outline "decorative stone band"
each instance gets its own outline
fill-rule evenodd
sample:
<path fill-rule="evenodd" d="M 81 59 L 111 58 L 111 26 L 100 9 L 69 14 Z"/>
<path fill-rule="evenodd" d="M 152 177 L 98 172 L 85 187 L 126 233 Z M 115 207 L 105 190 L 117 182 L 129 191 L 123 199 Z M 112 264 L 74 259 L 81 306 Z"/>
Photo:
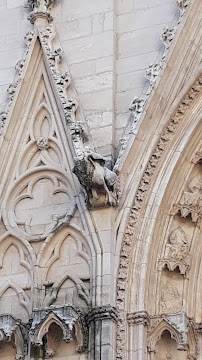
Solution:
<path fill-rule="evenodd" d="M 139 311 L 132 313 L 128 313 L 127 316 L 127 320 L 129 325 L 140 325 L 149 326 L 150 322 L 150 318 L 148 313 L 146 312 L 148 311 Z"/>
<path fill-rule="evenodd" d="M 140 212 L 144 203 L 152 178 L 158 168 L 158 164 L 160 161 L 168 144 L 175 134 L 179 126 L 183 120 L 185 114 L 189 108 L 200 94 L 202 89 L 202 73 L 184 97 L 162 133 L 154 151 L 147 165 L 135 196 L 133 204 L 131 208 L 120 254 L 120 262 L 118 274 L 117 289 L 117 300 L 116 304 L 118 312 L 117 335 L 117 359 L 123 360 L 124 358 L 126 338 L 126 321 L 125 302 L 127 290 L 127 282 L 129 265 L 132 252 L 132 247 L 134 243 L 134 239 L 135 229 L 138 222 Z"/>
<path fill-rule="evenodd" d="M 92 321 L 104 320 L 108 319 L 114 321 L 112 322 L 116 322 L 117 320 L 117 311 L 115 307 L 109 306 L 99 306 L 101 307 L 96 307 L 90 310 L 87 316 L 87 321 L 89 325 Z"/>

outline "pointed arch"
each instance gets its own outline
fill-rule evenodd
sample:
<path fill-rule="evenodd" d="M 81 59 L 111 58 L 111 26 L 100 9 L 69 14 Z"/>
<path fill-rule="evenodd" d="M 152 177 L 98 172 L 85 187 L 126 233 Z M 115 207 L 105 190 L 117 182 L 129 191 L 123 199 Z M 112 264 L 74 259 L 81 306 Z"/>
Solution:
<path fill-rule="evenodd" d="M 201 106 L 200 97 L 201 79 L 199 78 L 193 85 L 180 104 L 161 134 L 156 146 L 146 166 L 138 187 L 136 193 L 129 215 L 122 246 L 118 277 L 118 285 L 117 306 L 120 310 L 118 326 L 118 352 L 121 347 L 123 352 L 126 333 L 122 325 L 125 320 L 125 311 L 140 311 L 147 306 L 146 310 L 153 315 L 158 313 L 158 309 L 153 309 L 152 306 L 155 302 L 151 301 L 151 293 L 153 299 L 159 299 L 159 295 L 154 292 L 154 284 L 159 278 L 157 267 L 158 267 L 158 261 L 157 257 L 162 251 L 162 241 L 165 245 L 165 230 L 169 225 L 169 218 L 174 216 L 173 211 L 173 197 L 169 195 L 174 193 L 176 204 L 181 195 L 182 183 L 188 175 L 193 167 L 192 159 L 195 153 L 200 151 L 201 142 Z M 159 234 L 157 240 L 154 231 L 157 225 L 164 227 Z M 185 174 L 181 176 L 180 171 L 180 163 L 183 164 L 183 169 L 186 169 Z M 176 178 L 180 173 L 181 178 L 181 182 Z M 150 295 L 148 289 L 151 289 Z M 159 237 L 161 234 L 161 242 Z M 188 316 L 192 316 L 191 312 Z"/>

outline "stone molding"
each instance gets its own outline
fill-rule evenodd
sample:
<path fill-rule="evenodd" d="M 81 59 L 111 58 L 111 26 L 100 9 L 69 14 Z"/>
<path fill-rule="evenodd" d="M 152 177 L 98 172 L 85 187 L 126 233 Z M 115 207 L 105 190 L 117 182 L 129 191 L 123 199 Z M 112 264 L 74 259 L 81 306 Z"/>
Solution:
<path fill-rule="evenodd" d="M 126 339 L 126 322 L 125 303 L 127 290 L 127 281 L 132 247 L 136 224 L 138 223 L 139 215 L 145 200 L 152 178 L 158 167 L 158 164 L 167 146 L 177 131 L 178 127 L 182 121 L 185 114 L 194 101 L 199 95 L 202 88 L 202 74 L 198 78 L 185 96 L 181 101 L 177 109 L 171 117 L 169 122 L 161 135 L 156 147 L 147 165 L 141 180 L 132 205 L 128 219 L 128 220 L 120 254 L 120 263 L 118 272 L 117 289 L 117 300 L 116 304 L 118 311 L 117 338 L 117 359 L 124 360 L 124 350 Z"/>
<path fill-rule="evenodd" d="M 99 307 L 95 307 L 91 309 L 88 313 L 87 317 L 87 321 L 89 324 L 94 321 L 111 320 L 114 322 L 118 321 L 117 320 L 117 311 L 115 307 L 109 306 L 101 306 Z"/>

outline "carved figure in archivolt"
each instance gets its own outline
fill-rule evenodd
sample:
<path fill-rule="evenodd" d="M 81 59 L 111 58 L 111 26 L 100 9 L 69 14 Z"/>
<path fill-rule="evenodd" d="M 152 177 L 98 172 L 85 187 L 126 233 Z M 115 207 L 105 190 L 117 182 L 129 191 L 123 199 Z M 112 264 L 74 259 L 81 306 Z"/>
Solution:
<path fill-rule="evenodd" d="M 179 205 L 175 206 L 180 210 L 181 216 L 185 218 L 190 214 L 193 222 L 196 222 L 198 219 L 202 214 L 202 178 L 197 176 L 196 176 L 192 178 L 192 180 L 188 183 L 188 187 L 190 191 L 187 191 L 183 192 L 180 200 Z"/>
<path fill-rule="evenodd" d="M 185 233 L 180 226 L 171 232 L 170 237 L 171 238 L 169 238 L 171 246 L 170 247 L 170 251 L 169 253 L 170 257 L 176 260 L 183 260 L 186 256 L 188 253 L 188 248 L 187 241 Z"/>
<path fill-rule="evenodd" d="M 181 306 L 181 296 L 177 288 L 167 280 L 165 284 L 161 289 L 160 302 L 162 312 L 166 313 L 173 312 L 175 308 L 179 308 L 177 309 L 179 310 Z"/>
<path fill-rule="evenodd" d="M 181 274 L 185 274 L 188 269 L 189 269 L 190 265 L 190 257 L 188 241 L 187 240 L 186 235 L 183 229 L 182 230 L 181 226 L 178 227 L 172 231 L 169 237 L 169 242 L 170 243 L 166 244 L 165 251 L 165 253 L 162 259 L 159 260 L 159 267 L 158 265 L 159 270 L 162 270 L 167 264 L 168 270 L 173 271 L 174 271 L 176 267 L 178 267 L 180 271 Z"/>
<path fill-rule="evenodd" d="M 83 157 L 81 159 L 77 158 L 75 160 L 75 165 L 73 171 L 76 175 L 78 177 L 79 181 L 84 188 L 86 192 L 87 197 L 87 201 L 90 206 L 95 206 L 99 204 L 100 192 L 105 194 L 104 202 L 101 202 L 100 206 L 107 205 L 107 204 L 115 206 L 117 204 L 118 194 L 118 178 L 116 174 L 105 166 L 106 161 L 101 155 L 93 151 L 88 147 L 86 147 L 83 153 Z"/>

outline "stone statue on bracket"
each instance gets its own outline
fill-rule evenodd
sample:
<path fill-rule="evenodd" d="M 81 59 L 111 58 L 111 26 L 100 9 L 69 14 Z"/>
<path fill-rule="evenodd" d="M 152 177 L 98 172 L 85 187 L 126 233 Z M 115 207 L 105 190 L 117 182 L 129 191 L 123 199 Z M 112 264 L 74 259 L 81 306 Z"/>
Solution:
<path fill-rule="evenodd" d="M 75 158 L 75 165 L 73 171 L 78 178 L 80 183 L 85 190 L 86 194 L 86 202 L 90 208 L 97 208 L 109 205 L 110 206 L 116 206 L 118 202 L 118 178 L 115 172 L 110 170 L 105 166 L 106 160 L 99 154 L 95 152 L 88 147 L 85 147 L 83 154 L 81 158 Z"/>

